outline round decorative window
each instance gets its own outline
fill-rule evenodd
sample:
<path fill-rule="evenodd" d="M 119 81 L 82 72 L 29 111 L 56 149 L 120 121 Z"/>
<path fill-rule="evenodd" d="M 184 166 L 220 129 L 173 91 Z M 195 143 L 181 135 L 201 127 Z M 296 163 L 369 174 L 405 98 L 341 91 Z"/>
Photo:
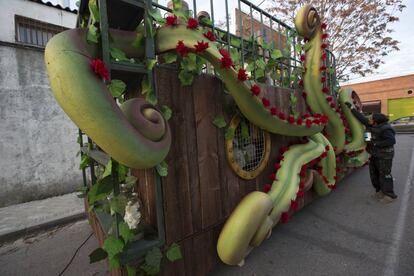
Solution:
<path fill-rule="evenodd" d="M 243 118 L 236 114 L 232 119 L 229 127 L 235 130 L 233 139 L 226 140 L 226 154 L 228 162 L 235 173 L 242 178 L 250 180 L 256 177 L 264 170 L 269 159 L 271 143 L 270 134 L 250 123 L 247 119 Z"/>

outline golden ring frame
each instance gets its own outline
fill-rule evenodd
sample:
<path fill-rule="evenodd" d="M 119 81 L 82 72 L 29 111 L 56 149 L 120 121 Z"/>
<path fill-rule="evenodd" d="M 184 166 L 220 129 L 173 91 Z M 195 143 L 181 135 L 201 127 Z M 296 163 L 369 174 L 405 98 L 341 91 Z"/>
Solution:
<path fill-rule="evenodd" d="M 259 164 L 255 170 L 251 171 L 247 171 L 242 169 L 236 161 L 233 155 L 233 139 L 227 139 L 225 145 L 227 161 L 234 172 L 240 177 L 244 179 L 249 180 L 256 178 L 266 167 L 269 160 L 271 148 L 271 140 L 270 135 L 267 131 L 262 130 L 264 134 L 264 154 Z M 236 130 L 242 118 L 238 115 L 234 115 L 230 123 L 229 128 Z M 259 129 L 258 127 L 254 126 L 255 128 Z"/>

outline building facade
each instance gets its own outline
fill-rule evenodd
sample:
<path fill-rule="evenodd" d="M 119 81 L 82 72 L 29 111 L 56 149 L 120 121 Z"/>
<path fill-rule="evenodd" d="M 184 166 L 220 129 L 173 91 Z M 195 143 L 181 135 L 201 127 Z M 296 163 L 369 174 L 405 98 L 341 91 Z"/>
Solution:
<path fill-rule="evenodd" d="M 357 83 L 344 85 L 341 87 L 350 87 L 358 93 L 363 105 L 363 111 L 367 113 L 380 112 L 389 115 L 391 121 L 404 116 L 414 116 L 414 74 L 409 75 L 401 76 L 377 80 L 360 83 Z"/>
<path fill-rule="evenodd" d="M 77 135 L 77 128 L 69 119 L 57 104 L 52 95 L 44 63 L 44 48 L 48 40 L 55 34 L 63 30 L 76 27 L 76 11 L 67 7 L 63 6 L 63 2 L 53 4 L 49 2 L 21 0 L 0 0 L 2 11 L 0 17 L 0 157 L 0 207 L 75 191 L 82 182 L 78 158 L 76 154 L 80 146 L 76 143 Z"/>

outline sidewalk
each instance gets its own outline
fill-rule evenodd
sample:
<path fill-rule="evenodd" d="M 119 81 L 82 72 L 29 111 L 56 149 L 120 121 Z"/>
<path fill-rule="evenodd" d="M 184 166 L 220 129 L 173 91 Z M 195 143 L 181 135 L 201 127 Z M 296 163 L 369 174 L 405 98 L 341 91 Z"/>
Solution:
<path fill-rule="evenodd" d="M 37 230 L 41 230 L 45 228 L 51 227 L 77 220 L 85 217 L 83 200 L 76 196 L 77 193 L 66 194 L 66 195 L 49 198 L 42 200 L 34 201 L 0 208 L 0 244 L 22 236 Z"/>

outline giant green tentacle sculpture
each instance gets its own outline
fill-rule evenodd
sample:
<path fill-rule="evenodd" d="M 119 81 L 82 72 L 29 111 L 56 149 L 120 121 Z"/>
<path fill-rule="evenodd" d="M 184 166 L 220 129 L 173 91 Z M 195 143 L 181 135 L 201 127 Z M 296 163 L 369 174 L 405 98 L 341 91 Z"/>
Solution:
<path fill-rule="evenodd" d="M 310 48 L 306 52 L 305 72 L 304 77 L 304 87 L 307 94 L 306 101 L 313 112 L 327 115 L 329 119 L 327 128 L 328 138 L 331 143 L 336 149 L 336 153 L 339 154 L 343 150 L 345 143 L 344 127 L 340 118 L 334 109 L 330 105 L 322 92 L 321 75 L 321 58 L 323 49 L 321 41 L 322 33 L 319 16 L 315 9 L 312 6 L 308 5 L 301 8 L 295 18 L 295 24 L 298 34 L 310 40 L 309 41 Z"/>
<path fill-rule="evenodd" d="M 281 220 L 286 220 L 289 210 L 303 194 L 300 177 L 307 164 L 314 162 L 318 162 L 320 177 L 315 177 L 314 188 L 319 195 L 328 194 L 336 183 L 336 155 L 345 149 L 346 153 L 358 154 L 350 159 L 348 166 L 353 167 L 360 166 L 367 161 L 368 156 L 363 139 L 363 128 L 344 104 L 351 99 L 351 90 L 342 90 L 339 95 L 339 100 L 352 134 L 352 141 L 345 146 L 345 130 L 341 118 L 328 102 L 322 90 L 320 69 L 321 65 L 321 29 L 318 15 L 313 7 L 305 6 L 298 13 L 295 24 L 299 34 L 309 39 L 309 48 L 306 53 L 304 84 L 307 95 L 306 102 L 315 116 L 301 120 L 287 120 L 271 109 L 266 99 L 260 96 L 260 88 L 238 78 L 238 72 L 231 66 L 223 66 L 223 58 L 229 58 L 217 43 L 206 38 L 198 28 L 188 28 L 182 23 L 164 26 L 156 30 L 155 38 L 156 54 L 174 51 L 179 46 L 208 60 L 219 74 L 243 115 L 251 122 L 269 132 L 289 136 L 305 136 L 309 138 L 304 144 L 292 145 L 284 152 L 280 167 L 275 174 L 271 190 L 267 193 L 257 191 L 247 195 L 238 205 L 226 223 L 220 235 L 217 246 L 218 253 L 223 262 L 233 265 L 242 263 L 245 256 L 271 234 L 272 228 Z M 104 83 L 90 70 L 90 61 L 97 56 L 97 46 L 86 43 L 86 30 L 76 29 L 58 34 L 49 41 L 45 53 L 46 64 L 53 93 L 58 102 L 73 121 L 102 149 L 119 162 L 131 168 L 148 168 L 153 167 L 162 161 L 168 153 L 171 142 L 171 136 L 168 123 L 157 109 L 140 99 L 129 100 L 120 106 L 116 104 Z M 145 50 L 134 43 L 136 36 L 143 37 L 143 32 L 110 31 L 114 46 L 124 51 L 129 58 L 142 58 Z M 326 128 L 327 138 L 321 133 L 326 125 L 320 121 L 321 116 L 326 116 L 329 120 Z M 200 43 L 208 43 L 208 47 L 200 50 L 195 46 Z"/>

